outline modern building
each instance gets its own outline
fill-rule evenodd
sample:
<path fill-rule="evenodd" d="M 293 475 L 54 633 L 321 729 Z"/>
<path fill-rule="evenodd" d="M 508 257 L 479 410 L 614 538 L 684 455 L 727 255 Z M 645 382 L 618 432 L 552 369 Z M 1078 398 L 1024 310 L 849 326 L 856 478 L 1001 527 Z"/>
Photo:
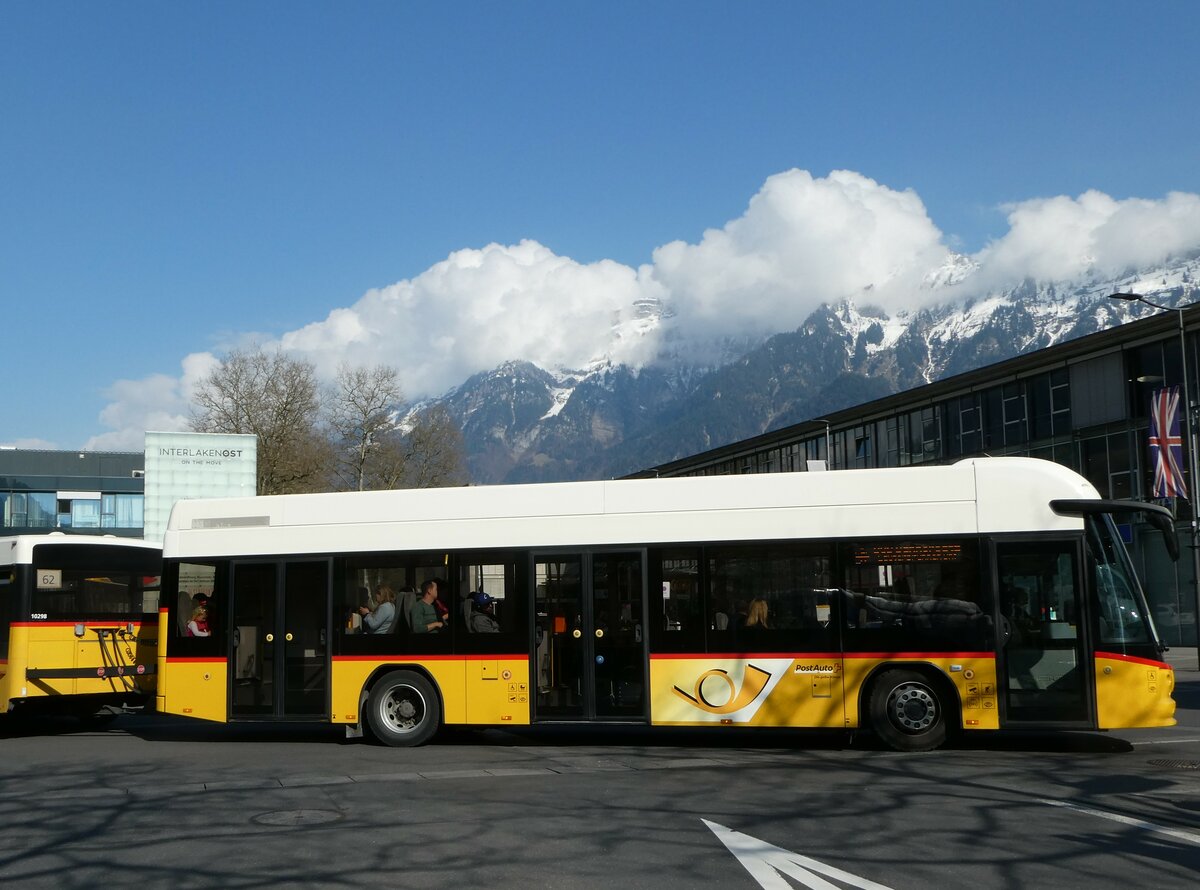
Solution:
<path fill-rule="evenodd" d="M 177 499 L 255 495 L 257 440 L 255 436 L 178 432 L 147 432 L 145 452 L 106 452 L 0 449 L 0 535 L 49 533 L 54 531 L 161 540 L 170 512 Z"/>
<path fill-rule="evenodd" d="M 1194 408 L 1199 391 L 1197 346 L 1200 308 L 1173 310 L 904 392 L 645 470 L 637 476 L 668 476 L 832 470 L 935 464 L 981 455 L 1022 455 L 1048 459 L 1069 466 L 1088 478 L 1104 497 L 1153 500 L 1153 466 L 1148 447 L 1151 394 L 1156 389 L 1181 385 L 1184 379 L 1181 340 L 1186 339 L 1187 386 Z M 1158 627 L 1169 644 L 1196 645 L 1198 592 L 1193 545 L 1193 501 L 1180 498 L 1159 501 L 1175 510 L 1182 557 L 1172 564 L 1146 526 L 1135 524 L 1121 527 L 1147 586 Z M 1189 493 L 1195 492 L 1197 480 L 1185 473 Z M 1184 468 L 1189 466 L 1186 431 Z"/>
<path fill-rule="evenodd" d="M 141 537 L 143 532 L 145 458 L 143 452 L 105 452 L 26 450 L 3 448 L 0 455 L 0 534 L 8 535 L 57 531 L 126 537 Z"/>

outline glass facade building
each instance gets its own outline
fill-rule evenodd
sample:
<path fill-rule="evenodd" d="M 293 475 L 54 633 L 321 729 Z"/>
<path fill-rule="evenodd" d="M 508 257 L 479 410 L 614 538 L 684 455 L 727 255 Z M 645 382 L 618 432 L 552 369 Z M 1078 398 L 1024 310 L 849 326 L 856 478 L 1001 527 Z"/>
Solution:
<path fill-rule="evenodd" d="M 0 449 L 0 535 L 33 534 L 61 531 L 83 534 L 98 534 L 141 538 L 144 525 L 144 454 L 140 452 L 94 452 Z"/>

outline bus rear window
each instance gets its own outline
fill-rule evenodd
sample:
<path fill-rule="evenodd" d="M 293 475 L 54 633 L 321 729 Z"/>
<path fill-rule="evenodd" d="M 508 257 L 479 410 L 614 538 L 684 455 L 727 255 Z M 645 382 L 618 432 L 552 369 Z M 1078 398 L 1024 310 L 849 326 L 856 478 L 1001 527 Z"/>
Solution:
<path fill-rule="evenodd" d="M 143 578 L 125 573 L 40 567 L 36 569 L 31 611 L 52 620 L 58 619 L 71 620 L 85 617 L 136 616 L 140 618 L 143 611 Z M 156 586 L 158 579 L 152 580 Z"/>

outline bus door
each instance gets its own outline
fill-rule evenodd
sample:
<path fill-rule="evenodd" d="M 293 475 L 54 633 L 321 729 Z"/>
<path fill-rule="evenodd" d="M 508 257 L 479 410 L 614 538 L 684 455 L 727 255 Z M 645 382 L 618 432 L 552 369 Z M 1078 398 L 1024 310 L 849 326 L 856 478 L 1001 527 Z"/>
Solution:
<path fill-rule="evenodd" d="M 327 560 L 234 563 L 231 602 L 231 663 L 230 718 L 319 718 L 328 716 L 329 688 L 329 588 L 330 568 Z"/>
<path fill-rule="evenodd" d="M 536 689 L 534 719 L 558 721 L 615 720 L 642 722 L 647 719 L 646 673 L 647 667 L 644 558 L 641 552 L 597 552 L 589 553 L 535 556 L 535 643 L 533 673 Z"/>
<path fill-rule="evenodd" d="M 1050 541 L 997 542 L 995 552 L 998 577 L 998 669 L 1002 726 L 1015 727 L 1023 725 L 1092 726 L 1092 663 L 1086 655 L 1086 617 L 1083 612 L 1083 581 L 1080 545 L 1076 540 Z"/>

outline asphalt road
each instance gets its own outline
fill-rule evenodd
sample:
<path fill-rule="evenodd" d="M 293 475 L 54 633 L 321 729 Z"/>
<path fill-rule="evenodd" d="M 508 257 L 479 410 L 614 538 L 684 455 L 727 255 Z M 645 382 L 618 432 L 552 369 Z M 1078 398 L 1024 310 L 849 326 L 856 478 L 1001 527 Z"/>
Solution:
<path fill-rule="evenodd" d="M 0 724 L 0 884 L 6 887 L 200 887 L 661 888 L 710 887 L 1071 888 L 1195 888 L 1200 882 L 1200 672 L 1179 674 L 1179 727 L 1118 733 L 975 737 L 931 754 L 901 755 L 841 734 L 757 734 L 603 730 L 452 733 L 421 749 L 392 749 L 342 740 L 339 728 L 317 726 L 216 726 L 162 717 L 120 717 L 96 730 L 66 720 Z"/>

